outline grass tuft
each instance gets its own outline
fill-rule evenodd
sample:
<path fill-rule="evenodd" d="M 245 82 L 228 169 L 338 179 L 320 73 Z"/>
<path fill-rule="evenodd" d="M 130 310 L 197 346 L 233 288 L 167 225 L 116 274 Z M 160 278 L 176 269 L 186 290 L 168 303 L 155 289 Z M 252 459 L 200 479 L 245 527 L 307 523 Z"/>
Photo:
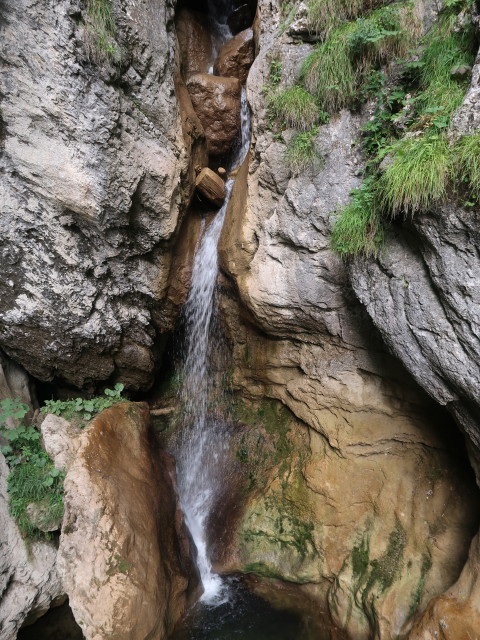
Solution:
<path fill-rule="evenodd" d="M 320 165 L 320 157 L 316 145 L 316 137 L 319 132 L 318 127 L 313 127 L 310 131 L 299 133 L 293 137 L 287 145 L 286 154 L 286 160 L 295 176 L 311 167 Z"/>
<path fill-rule="evenodd" d="M 385 0 L 350 0 L 348 3 L 343 0 L 309 0 L 307 5 L 308 11 L 308 21 L 310 29 L 315 32 L 322 34 L 329 34 L 330 30 L 339 26 L 342 22 L 356 19 L 359 15 L 380 5 Z"/>
<path fill-rule="evenodd" d="M 383 239 L 383 232 L 379 210 L 375 183 L 374 179 L 370 178 L 365 180 L 361 187 L 352 192 L 352 201 L 339 214 L 332 229 L 331 243 L 333 250 L 342 256 L 362 254 L 368 256 L 377 255 Z"/>
<path fill-rule="evenodd" d="M 395 3 L 373 11 L 367 16 L 342 25 L 332 31 L 324 42 L 319 45 L 305 60 L 301 69 L 301 80 L 308 91 L 315 97 L 322 108 L 331 113 L 354 104 L 358 97 L 362 87 L 370 79 L 372 69 L 384 65 L 396 56 L 404 55 L 419 37 L 421 24 L 414 7 L 404 3 Z"/>
<path fill-rule="evenodd" d="M 451 72 L 454 67 L 473 64 L 474 58 L 474 34 L 471 26 L 467 26 L 460 31 L 456 30 L 455 15 L 447 14 L 440 17 L 437 23 L 426 36 L 424 43 L 425 47 L 421 59 L 419 69 L 420 91 L 418 102 L 419 111 L 428 112 L 435 108 L 437 113 L 442 113 L 447 120 L 461 104 L 468 84 L 468 78 L 462 81 L 453 77 Z"/>
<path fill-rule="evenodd" d="M 477 200 L 480 199 L 480 132 L 473 132 L 475 133 L 463 136 L 457 141 L 453 149 L 454 165 L 458 174 L 458 179 L 467 184 L 471 193 Z"/>
<path fill-rule="evenodd" d="M 400 212 L 413 214 L 417 211 L 428 210 L 434 203 L 445 200 L 450 167 L 450 153 L 445 136 L 441 135 L 425 135 L 420 137 L 412 137 L 399 141 L 393 149 L 393 160 L 378 181 L 378 189 L 380 206 L 389 214 L 394 216 Z"/>
<path fill-rule="evenodd" d="M 349 51 L 348 37 L 352 30 L 352 24 L 347 24 L 333 32 L 327 40 L 316 48 L 304 61 L 301 68 L 301 79 L 308 91 L 315 97 L 322 108 L 331 113 L 337 111 L 346 106 L 351 102 L 355 94 L 356 81 L 354 69 Z"/>
<path fill-rule="evenodd" d="M 268 102 L 268 108 L 271 115 L 276 118 L 287 123 L 291 127 L 306 131 L 312 128 L 317 121 L 319 116 L 319 109 L 313 96 L 302 87 L 296 85 L 291 87 L 270 95 Z"/>
<path fill-rule="evenodd" d="M 111 62 L 119 62 L 121 58 L 120 50 L 115 40 L 115 23 L 112 4 L 112 0 L 87 0 L 87 8 L 85 24 L 85 38 L 87 50 L 90 59 L 98 64 L 106 61 Z"/>

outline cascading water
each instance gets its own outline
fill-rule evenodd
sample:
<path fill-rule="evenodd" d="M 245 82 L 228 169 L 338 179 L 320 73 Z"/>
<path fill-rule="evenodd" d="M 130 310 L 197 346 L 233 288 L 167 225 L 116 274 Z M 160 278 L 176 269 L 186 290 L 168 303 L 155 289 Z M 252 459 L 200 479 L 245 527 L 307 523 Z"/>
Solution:
<path fill-rule="evenodd" d="M 226 197 L 223 205 L 209 225 L 204 231 L 194 259 L 190 292 L 184 308 L 186 343 L 182 376 L 183 380 L 181 395 L 182 407 L 185 414 L 185 425 L 176 448 L 178 487 L 180 502 L 190 532 L 197 548 L 197 562 L 204 590 L 202 601 L 208 604 L 220 604 L 228 598 L 228 590 L 219 575 L 213 573 L 207 550 L 206 529 L 207 521 L 223 475 L 222 463 L 225 451 L 226 441 L 220 421 L 208 415 L 208 406 L 212 398 L 213 383 L 210 368 L 210 357 L 215 345 L 212 345 L 212 326 L 216 311 L 215 304 L 215 289 L 218 273 L 218 243 L 235 178 L 230 178 L 226 183 Z M 241 165 L 249 149 L 251 133 L 249 108 L 244 88 L 241 103 L 241 138 L 228 169 L 232 171 Z"/>

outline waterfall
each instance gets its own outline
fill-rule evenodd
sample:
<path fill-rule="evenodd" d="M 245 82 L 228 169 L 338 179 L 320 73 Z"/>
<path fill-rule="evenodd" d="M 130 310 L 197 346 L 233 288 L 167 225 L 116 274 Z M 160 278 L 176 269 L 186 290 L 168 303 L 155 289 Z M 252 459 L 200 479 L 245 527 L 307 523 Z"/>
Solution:
<path fill-rule="evenodd" d="M 190 532 L 197 548 L 197 562 L 204 590 L 202 601 L 211 604 L 219 604 L 228 598 L 227 590 L 220 576 L 213 573 L 207 551 L 206 529 L 208 518 L 222 480 L 222 465 L 227 444 L 221 422 L 209 415 L 208 406 L 215 394 L 210 369 L 210 357 L 216 346 L 212 342 L 212 327 L 216 312 L 215 290 L 218 273 L 218 244 L 224 220 L 234 183 L 234 177 L 226 182 L 226 197 L 223 205 L 202 235 L 194 259 L 190 292 L 183 311 L 185 323 L 185 353 L 182 374 L 181 402 L 185 417 L 183 430 L 176 448 L 178 487 L 180 502 Z M 245 89 L 243 89 L 241 103 L 241 136 L 229 167 L 230 172 L 239 167 L 245 158 L 249 148 L 251 135 L 249 110 Z"/>

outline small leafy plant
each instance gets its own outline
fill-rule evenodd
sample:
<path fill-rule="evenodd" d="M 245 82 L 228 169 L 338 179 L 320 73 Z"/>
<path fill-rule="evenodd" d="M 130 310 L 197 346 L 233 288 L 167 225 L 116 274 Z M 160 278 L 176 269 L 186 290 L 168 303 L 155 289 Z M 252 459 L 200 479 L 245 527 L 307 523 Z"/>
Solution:
<path fill-rule="evenodd" d="M 89 399 L 79 398 L 64 401 L 58 400 L 47 400 L 41 410 L 44 413 L 51 413 L 58 416 L 61 416 L 68 420 L 79 420 L 82 427 L 98 413 L 125 399 L 121 395 L 124 388 L 123 383 L 117 383 L 113 389 L 105 389 L 103 396 L 96 397 Z"/>
<path fill-rule="evenodd" d="M 48 539 L 51 535 L 47 532 L 57 526 L 63 515 L 63 485 L 64 473 L 55 467 L 47 454 L 42 448 L 40 433 L 31 425 L 25 425 L 23 421 L 29 411 L 29 406 L 16 399 L 6 399 L 0 402 L 0 433 L 5 444 L 0 448 L 10 469 L 8 480 L 9 506 L 11 514 L 15 519 L 23 536 L 29 539 Z M 6 428 L 8 418 L 19 420 L 20 424 L 14 428 Z"/>

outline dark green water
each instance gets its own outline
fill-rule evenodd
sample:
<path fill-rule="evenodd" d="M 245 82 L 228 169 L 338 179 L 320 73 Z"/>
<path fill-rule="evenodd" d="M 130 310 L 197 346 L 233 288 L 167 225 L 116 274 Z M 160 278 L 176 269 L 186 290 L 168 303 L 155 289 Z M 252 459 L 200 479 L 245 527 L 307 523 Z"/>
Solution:
<path fill-rule="evenodd" d="M 295 616 L 287 612 L 274 609 L 265 601 L 251 593 L 239 583 L 231 583 L 229 602 L 216 606 L 209 606 L 198 603 L 189 613 L 179 630 L 172 636 L 170 640 L 302 640 L 306 638 L 302 622 Z"/>

